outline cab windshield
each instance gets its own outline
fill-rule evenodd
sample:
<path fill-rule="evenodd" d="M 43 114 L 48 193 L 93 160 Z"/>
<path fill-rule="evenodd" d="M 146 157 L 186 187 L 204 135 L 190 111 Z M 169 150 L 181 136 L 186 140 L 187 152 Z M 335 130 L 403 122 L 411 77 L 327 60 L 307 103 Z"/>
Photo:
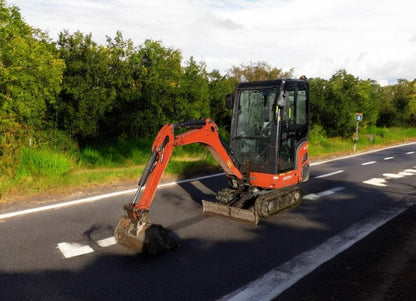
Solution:
<path fill-rule="evenodd" d="M 273 119 L 273 106 L 276 95 L 276 90 L 272 88 L 265 89 L 259 89 L 245 90 L 241 91 L 240 98 L 239 111 L 237 123 L 237 137 L 251 138 L 264 137 L 269 137 L 271 133 L 270 124 Z"/>
<path fill-rule="evenodd" d="M 274 120 L 273 115 L 276 92 L 276 88 L 265 88 L 261 89 L 249 89 L 240 91 L 239 104 L 237 118 L 235 142 L 236 146 L 235 151 L 238 157 L 243 164 L 247 164 L 262 165 L 267 164 L 268 159 L 266 155 L 271 143 L 270 138 L 272 131 Z M 252 170 L 257 168 L 252 166 Z"/>

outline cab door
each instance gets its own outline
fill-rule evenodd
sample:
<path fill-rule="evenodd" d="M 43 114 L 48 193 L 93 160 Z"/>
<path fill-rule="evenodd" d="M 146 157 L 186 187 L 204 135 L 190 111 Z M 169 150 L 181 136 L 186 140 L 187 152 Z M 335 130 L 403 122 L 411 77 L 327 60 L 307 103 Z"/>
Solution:
<path fill-rule="evenodd" d="M 305 141 L 306 141 L 308 132 L 308 124 L 307 122 L 309 113 L 308 96 L 308 87 L 306 82 L 300 81 L 287 81 L 285 87 L 286 101 L 281 113 L 280 131 L 279 156 L 279 173 L 295 169 L 296 155 L 296 151 L 299 145 Z"/>

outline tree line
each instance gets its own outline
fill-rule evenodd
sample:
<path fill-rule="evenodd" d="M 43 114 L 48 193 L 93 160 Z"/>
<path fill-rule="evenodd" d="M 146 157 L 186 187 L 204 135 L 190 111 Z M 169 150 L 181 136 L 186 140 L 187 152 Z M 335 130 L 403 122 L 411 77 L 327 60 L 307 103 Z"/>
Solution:
<path fill-rule="evenodd" d="M 118 32 L 114 37 L 108 37 L 104 46 L 96 43 L 88 33 L 62 31 L 57 41 L 53 41 L 46 33 L 32 27 L 25 22 L 16 6 L 9 6 L 4 0 L 0 0 L 0 158 L 14 158 L 20 146 L 29 144 L 46 145 L 63 149 L 74 141 L 79 145 L 96 144 L 134 137 L 154 136 L 163 124 L 210 117 L 223 127 L 229 127 L 231 113 L 225 107 L 225 95 L 233 92 L 238 82 L 293 77 L 294 69 L 285 72 L 264 62 L 251 63 L 231 67 L 224 75 L 218 70 L 208 71 L 204 61 L 198 62 L 192 57 L 185 61 L 180 51 L 163 45 L 161 41 L 147 40 L 138 46 Z M 348 136 L 354 131 L 356 111 L 364 114 L 363 124 L 384 127 L 399 126 L 403 127 L 416 126 L 416 81 L 398 80 L 397 84 L 383 87 L 371 79 L 363 80 L 348 73 L 344 70 L 339 70 L 329 79 L 309 78 L 311 103 L 311 126 L 330 136 Z"/>

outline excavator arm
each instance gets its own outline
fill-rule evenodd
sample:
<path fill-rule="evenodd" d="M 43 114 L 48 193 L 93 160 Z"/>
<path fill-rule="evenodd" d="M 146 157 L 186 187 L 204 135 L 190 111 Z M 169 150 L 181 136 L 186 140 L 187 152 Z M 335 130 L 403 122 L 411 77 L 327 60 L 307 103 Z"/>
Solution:
<path fill-rule="evenodd" d="M 152 148 L 152 152 L 139 182 L 139 187 L 132 203 L 138 210 L 149 210 L 152 201 L 158 185 L 165 170 L 175 147 L 196 143 L 204 145 L 211 153 L 228 176 L 234 176 L 240 179 L 242 178 L 240 171 L 234 164 L 229 154 L 230 150 L 227 151 L 219 135 L 217 125 L 209 119 L 186 122 L 177 124 L 168 124 L 162 127 L 155 139 Z M 188 131 L 175 136 L 175 129 L 182 128 L 188 129 Z M 143 193 L 140 195 L 142 189 Z"/>
<path fill-rule="evenodd" d="M 161 251 L 175 247 L 177 244 L 160 225 L 155 225 L 151 223 L 148 213 L 158 185 L 165 170 L 168 164 L 175 147 L 196 143 L 200 143 L 208 149 L 225 172 L 228 177 L 234 177 L 241 180 L 243 176 L 234 163 L 238 160 L 232 155 L 232 151 L 223 143 L 218 131 L 217 125 L 209 119 L 192 121 L 176 124 L 167 124 L 160 130 L 153 143 L 151 155 L 147 163 L 139 182 L 137 191 L 132 202 L 123 206 L 127 213 L 120 221 L 115 230 L 115 237 L 118 242 L 133 248 L 139 251 L 144 251 L 150 253 L 157 253 Z M 187 130 L 179 135 L 174 133 L 181 129 Z"/>

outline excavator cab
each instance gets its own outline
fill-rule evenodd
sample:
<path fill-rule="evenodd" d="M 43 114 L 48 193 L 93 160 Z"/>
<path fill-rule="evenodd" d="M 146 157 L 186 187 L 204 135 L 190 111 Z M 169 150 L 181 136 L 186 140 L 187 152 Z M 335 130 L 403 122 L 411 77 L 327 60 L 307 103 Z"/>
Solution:
<path fill-rule="evenodd" d="M 233 108 L 230 138 L 230 147 L 233 153 L 234 162 L 241 174 L 241 178 L 234 175 L 227 175 L 230 186 L 217 192 L 216 203 L 203 201 L 203 213 L 223 216 L 257 225 L 260 217 L 266 217 L 295 206 L 301 202 L 302 191 L 296 184 L 307 181 L 309 177 L 308 144 L 309 118 L 309 88 L 306 80 L 285 79 L 254 82 L 240 83 L 232 97 L 228 97 L 228 106 Z"/>
<path fill-rule="evenodd" d="M 308 87 L 307 82 L 303 80 L 272 80 L 267 81 L 242 83 L 238 85 L 234 98 L 230 139 L 231 148 L 238 159 L 240 164 L 240 170 L 243 174 L 248 176 L 250 172 L 257 172 L 267 174 L 277 174 L 296 169 L 297 148 L 307 141 L 309 112 Z"/>
<path fill-rule="evenodd" d="M 232 111 L 232 119 L 229 145 L 220 137 L 217 125 L 210 119 L 191 121 L 175 124 L 168 124 L 163 127 L 155 138 L 150 157 L 139 182 L 139 187 L 132 201 L 124 206 L 127 215 L 123 216 L 115 229 L 115 237 L 117 242 L 141 252 L 158 253 L 176 247 L 177 243 L 162 226 L 152 224 L 149 217 L 150 206 L 160 180 L 175 147 L 195 143 L 203 144 L 211 153 L 224 171 L 230 185 L 216 193 L 216 202 L 202 200 L 203 214 L 213 214 L 257 225 L 260 218 L 264 218 L 297 205 L 301 202 L 302 192 L 296 184 L 308 180 L 309 176 L 308 144 L 309 112 L 309 89 L 306 80 L 281 79 L 275 80 L 239 83 L 233 96 L 226 97 L 226 104 Z"/>

